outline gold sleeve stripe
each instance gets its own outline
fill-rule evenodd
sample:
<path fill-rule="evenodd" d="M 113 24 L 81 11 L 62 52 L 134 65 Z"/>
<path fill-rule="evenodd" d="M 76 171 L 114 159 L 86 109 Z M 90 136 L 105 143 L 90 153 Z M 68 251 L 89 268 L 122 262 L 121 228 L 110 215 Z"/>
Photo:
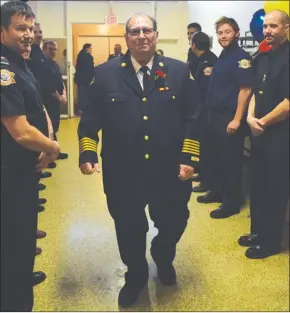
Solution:
<path fill-rule="evenodd" d="M 201 151 L 191 148 L 183 147 L 182 152 L 187 151 L 188 152 L 189 151 L 193 154 L 198 154 L 199 156 L 200 152 Z"/>
<path fill-rule="evenodd" d="M 194 161 L 199 162 L 201 160 L 197 157 L 191 157 L 191 161 Z"/>
<path fill-rule="evenodd" d="M 200 153 L 195 151 L 191 149 L 183 149 L 182 151 L 183 153 L 187 153 L 197 155 L 198 155 L 199 157 Z"/>
<path fill-rule="evenodd" d="M 190 143 L 198 145 L 200 144 L 198 141 L 189 139 L 184 139 L 184 143 Z"/>
<path fill-rule="evenodd" d="M 185 143 L 183 146 L 183 148 L 190 148 L 200 150 L 200 147 L 198 146 L 187 144 Z"/>
<path fill-rule="evenodd" d="M 96 151 L 97 151 L 97 146 L 96 145 L 88 144 L 81 144 L 80 146 L 80 150 L 93 149 Z"/>
<path fill-rule="evenodd" d="M 97 146 L 97 142 L 94 140 L 88 137 L 86 137 L 82 138 L 79 142 L 81 143 L 79 144 L 85 143 L 89 143 L 96 144 Z"/>
<path fill-rule="evenodd" d="M 96 150 L 91 148 L 89 148 L 82 150 L 81 148 L 80 153 L 82 153 L 86 151 L 90 151 L 97 152 Z"/>
<path fill-rule="evenodd" d="M 194 147 L 199 148 L 200 146 L 199 142 L 184 141 L 184 145 L 186 145 Z"/>
<path fill-rule="evenodd" d="M 86 151 L 89 150 L 97 152 L 97 147 L 95 146 L 86 145 L 84 146 L 80 146 L 80 152 Z"/>

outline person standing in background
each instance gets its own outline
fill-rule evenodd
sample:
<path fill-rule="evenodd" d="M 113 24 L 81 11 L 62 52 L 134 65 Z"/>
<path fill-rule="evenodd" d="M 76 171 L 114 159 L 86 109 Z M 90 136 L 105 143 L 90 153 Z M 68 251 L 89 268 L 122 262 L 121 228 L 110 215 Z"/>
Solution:
<path fill-rule="evenodd" d="M 194 75 L 199 93 L 200 107 L 200 114 L 198 119 L 199 131 L 199 137 L 201 153 L 200 159 L 199 170 L 199 174 L 200 184 L 192 189 L 195 192 L 204 192 L 208 190 L 208 187 L 206 183 L 206 178 L 209 165 L 208 144 L 207 144 L 208 116 L 209 109 L 206 101 L 208 94 L 209 83 L 213 67 L 216 63 L 218 58 L 210 49 L 210 39 L 208 35 L 202 32 L 195 32 L 192 37 L 192 52 L 197 56 L 198 60 L 198 66 L 195 75 Z"/>
<path fill-rule="evenodd" d="M 124 55 L 122 52 L 122 48 L 120 44 L 116 44 L 114 47 L 114 54 L 109 55 L 108 61 L 109 60 L 114 59 Z"/>
<path fill-rule="evenodd" d="M 155 52 L 158 52 L 156 53 L 162 56 L 164 56 L 164 54 L 163 50 L 159 49 Z"/>
<path fill-rule="evenodd" d="M 1 285 L 1 311 L 31 311 L 33 307 L 33 286 L 34 282 L 33 271 L 36 248 L 37 216 L 38 195 L 37 186 L 39 177 L 37 172 L 47 167 L 48 163 L 56 159 L 60 150 L 59 143 L 48 138 L 48 126 L 38 83 L 34 76 L 28 67 L 22 55 L 31 51 L 31 45 L 33 41 L 33 29 L 35 18 L 33 11 L 26 3 L 19 1 L 11 1 L 1 5 L 1 153 Z"/>
<path fill-rule="evenodd" d="M 288 38 L 290 19 L 286 13 L 277 10 L 268 13 L 265 17 L 263 28 L 266 43 L 272 47 L 269 52 L 260 53 L 255 60 L 255 85 L 254 94 L 250 102 L 247 120 L 252 132 L 252 171 L 250 200 L 251 222 L 251 233 L 240 237 L 238 242 L 242 246 L 249 247 L 245 254 L 248 258 L 255 259 L 265 258 L 281 251 L 281 243 L 289 195 L 289 42 Z"/>
<path fill-rule="evenodd" d="M 76 66 L 76 70 L 74 80 L 77 85 L 78 89 L 78 98 L 77 105 L 78 111 L 81 115 L 89 100 L 88 98 L 89 92 L 89 88 L 93 78 L 94 72 L 94 60 L 92 54 L 92 45 L 89 43 L 85 43 L 82 49 L 79 53 L 77 57 Z"/>
<path fill-rule="evenodd" d="M 198 64 L 198 59 L 194 53 L 192 52 L 191 45 L 191 40 L 194 33 L 203 31 L 199 23 L 190 23 L 187 28 L 187 34 L 188 40 L 190 47 L 188 53 L 187 64 L 188 62 L 189 66 L 193 78 L 197 70 Z"/>
<path fill-rule="evenodd" d="M 209 152 L 207 152 L 211 157 L 209 172 L 210 178 L 207 183 L 210 183 L 209 191 L 206 195 L 197 197 L 197 201 L 201 203 L 221 202 L 223 204 L 209 214 L 214 219 L 226 218 L 239 213 L 243 203 L 242 184 L 242 171 L 244 152 L 244 144 L 247 128 L 245 113 L 246 113 L 253 86 L 253 73 L 251 56 L 238 45 L 239 31 L 239 26 L 233 18 L 223 17 L 217 21 L 215 25 L 219 43 L 224 48 L 212 71 L 207 99 L 209 108 Z"/>
<path fill-rule="evenodd" d="M 66 104 L 67 102 L 66 88 L 65 88 L 59 66 L 54 60 L 56 55 L 57 49 L 57 43 L 53 41 L 45 41 L 42 50 L 47 59 L 46 63 L 47 62 L 54 76 L 54 93 L 47 93 L 43 95 L 44 99 L 44 104 L 51 120 L 54 132 L 54 140 L 57 140 L 56 133 L 58 132 L 60 123 L 60 104 Z M 58 159 L 67 159 L 69 154 L 61 152 L 58 157 Z"/>

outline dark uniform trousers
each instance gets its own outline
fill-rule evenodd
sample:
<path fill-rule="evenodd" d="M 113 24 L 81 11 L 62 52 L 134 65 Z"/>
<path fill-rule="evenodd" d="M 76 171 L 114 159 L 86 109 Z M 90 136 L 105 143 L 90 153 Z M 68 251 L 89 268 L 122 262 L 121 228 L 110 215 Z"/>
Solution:
<path fill-rule="evenodd" d="M 289 127 L 284 127 L 288 125 L 274 125 L 268 128 L 263 135 L 252 138 L 252 147 L 251 200 L 250 204 L 251 216 L 251 232 L 256 234 L 260 237 L 261 244 L 277 246 L 281 243 L 283 229 L 289 196 Z"/>
<path fill-rule="evenodd" d="M 205 174 L 205 180 L 210 189 L 219 193 L 222 197 L 223 203 L 227 209 L 232 210 L 239 209 L 243 201 L 242 192 L 242 171 L 243 157 L 244 143 L 246 127 L 245 122 L 241 122 L 241 125 L 237 132 L 233 135 L 229 136 L 226 131 L 228 124 L 233 120 L 234 112 L 227 110 L 216 110 L 212 109 L 210 113 L 209 128 L 207 134 L 208 152 L 207 150 L 208 161 L 208 169 Z"/>
<path fill-rule="evenodd" d="M 1 169 L 1 311 L 31 311 L 33 306 L 33 286 L 32 275 L 33 271 L 36 247 L 37 213 L 36 207 L 37 207 L 37 173 L 32 171 L 15 172 Z"/>
<path fill-rule="evenodd" d="M 143 191 L 138 194 L 107 194 L 107 200 L 109 212 L 114 220 L 118 244 L 121 258 L 123 263 L 129 268 L 125 276 L 127 282 L 138 287 L 138 285 L 143 286 L 144 282 L 148 280 L 148 267 L 146 259 L 146 234 L 148 231 L 148 222 L 145 211 L 145 208 L 148 203 L 150 217 L 158 231 L 158 235 L 152 240 L 151 252 L 154 259 L 159 266 L 166 266 L 171 265 L 175 257 L 176 249 L 176 245 L 179 241 L 187 225 L 187 221 L 189 217 L 189 212 L 187 204 L 191 195 L 191 182 L 182 182 L 177 179 L 174 191 L 166 190 L 162 190 L 159 185 L 158 194 L 144 185 Z M 149 191 L 146 194 L 145 190 Z"/>
<path fill-rule="evenodd" d="M 48 114 L 51 120 L 53 128 L 54 134 L 54 140 L 57 140 L 56 133 L 58 132 L 60 123 L 60 104 L 58 100 L 54 97 L 52 96 L 48 96 L 44 98 L 44 104 L 46 108 Z"/>

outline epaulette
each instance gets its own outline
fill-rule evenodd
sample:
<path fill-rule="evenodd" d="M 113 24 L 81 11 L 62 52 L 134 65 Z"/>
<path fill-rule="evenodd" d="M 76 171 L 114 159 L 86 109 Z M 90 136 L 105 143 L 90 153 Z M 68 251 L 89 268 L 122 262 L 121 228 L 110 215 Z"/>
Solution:
<path fill-rule="evenodd" d="M 1 55 L 1 59 L 0 63 L 3 65 L 9 65 L 9 62 L 7 58 L 2 56 Z"/>

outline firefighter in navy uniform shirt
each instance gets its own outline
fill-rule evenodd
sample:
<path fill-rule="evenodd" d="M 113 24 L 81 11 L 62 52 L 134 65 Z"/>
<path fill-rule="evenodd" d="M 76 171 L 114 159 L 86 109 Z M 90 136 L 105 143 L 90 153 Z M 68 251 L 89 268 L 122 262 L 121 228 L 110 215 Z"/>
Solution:
<path fill-rule="evenodd" d="M 200 184 L 192 189 L 195 192 L 205 192 L 208 188 L 206 184 L 205 176 L 210 176 L 206 174 L 208 167 L 206 136 L 208 117 L 208 108 L 206 100 L 208 93 L 208 88 L 212 70 L 217 60 L 217 56 L 210 50 L 210 39 L 208 35 L 202 32 L 196 32 L 192 37 L 192 52 L 197 56 L 198 60 L 198 65 L 196 73 L 194 75 L 197 86 L 199 92 L 198 93 L 200 101 L 200 112 L 198 120 L 199 136 L 200 146 L 201 152 L 199 170 L 199 176 Z"/>
<path fill-rule="evenodd" d="M 189 68 L 193 77 L 194 77 L 195 74 L 197 70 L 198 64 L 198 60 L 197 56 L 193 53 L 192 48 L 190 47 L 188 51 L 188 55 L 187 62 L 189 64 Z M 191 40 L 194 33 L 203 31 L 199 23 L 190 23 L 187 28 L 187 34 L 189 45 L 191 46 Z"/>
<path fill-rule="evenodd" d="M 160 56 L 155 52 L 158 33 L 156 20 L 145 14 L 136 14 L 126 22 L 126 41 L 130 52 L 124 56 L 96 67 L 94 82 L 92 86 L 92 101 L 83 115 L 79 124 L 80 154 L 80 167 L 83 174 L 92 174 L 99 170 L 97 150 L 98 138 L 97 132 L 102 128 L 102 159 L 104 190 L 107 196 L 108 208 L 114 220 L 121 259 L 129 267 L 125 277 L 125 284 L 119 295 L 119 306 L 124 307 L 131 306 L 137 299 L 140 292 L 148 281 L 148 266 L 146 258 L 146 234 L 148 230 L 148 223 L 144 209 L 148 203 L 151 217 L 159 231 L 158 235 L 152 240 L 151 253 L 158 269 L 158 276 L 163 284 L 172 285 L 176 284 L 176 275 L 173 265 L 177 245 L 186 227 L 189 211 L 187 206 L 191 193 L 191 179 L 194 165 L 199 162 L 199 144 L 195 136 L 195 122 L 198 111 L 198 104 L 195 83 L 190 77 L 188 65 L 180 61 Z M 121 182 L 115 179 L 120 176 Z"/>
<path fill-rule="evenodd" d="M 208 99 L 207 99 L 210 110 L 209 115 L 209 154 L 211 157 L 210 179 L 208 180 L 210 191 L 206 195 L 197 197 L 197 201 L 203 203 L 222 202 L 221 206 L 210 214 L 212 218 L 225 218 L 239 213 L 243 201 L 242 190 L 242 171 L 244 144 L 247 126 L 244 116 L 247 109 L 253 82 L 253 74 L 250 55 L 239 47 L 237 40 L 239 36 L 239 27 L 235 20 L 231 18 L 223 17 L 216 22 L 216 29 L 219 42 L 223 48 L 222 52 L 212 72 L 209 89 Z"/>
<path fill-rule="evenodd" d="M 59 145 L 48 138 L 48 126 L 38 84 L 28 67 L 22 55 L 30 52 L 33 36 L 34 14 L 29 6 L 23 2 L 18 1 L 1 4 L 1 311 L 31 311 L 33 306 L 33 270 L 36 247 L 37 215 L 38 189 L 37 191 L 38 177 L 37 171 L 44 169 L 50 161 L 56 158 L 59 152 Z"/>
<path fill-rule="evenodd" d="M 249 246 L 245 256 L 255 259 L 264 258 L 280 252 L 283 229 L 289 197 L 289 42 L 286 37 L 289 32 L 289 16 L 281 11 L 272 11 L 265 16 L 263 29 L 266 41 L 273 49 L 266 53 L 260 53 L 255 62 L 255 85 L 254 94 L 251 100 L 248 113 L 248 122 L 253 135 L 252 142 L 252 157 L 250 207 L 251 213 L 251 234 L 240 237 L 239 244 L 243 246 Z"/>

